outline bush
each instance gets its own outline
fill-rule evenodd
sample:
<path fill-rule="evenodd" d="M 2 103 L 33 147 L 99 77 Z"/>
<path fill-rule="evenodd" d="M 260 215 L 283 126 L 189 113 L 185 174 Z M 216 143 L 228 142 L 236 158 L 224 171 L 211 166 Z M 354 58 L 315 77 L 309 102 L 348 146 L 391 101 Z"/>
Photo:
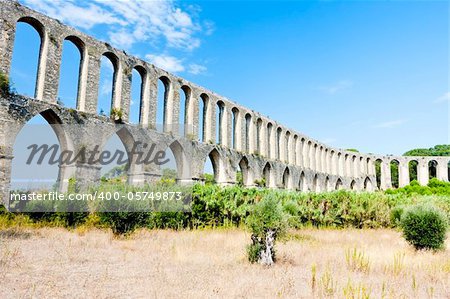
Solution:
<path fill-rule="evenodd" d="M 403 230 L 403 234 L 406 240 L 417 249 L 432 249 L 434 250 L 441 249 L 444 245 L 447 227 L 447 219 L 441 211 L 434 207 L 426 205 L 418 205 L 410 208 L 405 211 L 401 218 L 401 225 Z"/>
<path fill-rule="evenodd" d="M 390 217 L 391 221 L 391 225 L 395 227 L 401 226 L 401 218 L 404 212 L 405 207 L 402 205 L 401 205 L 394 207 L 391 211 Z"/>

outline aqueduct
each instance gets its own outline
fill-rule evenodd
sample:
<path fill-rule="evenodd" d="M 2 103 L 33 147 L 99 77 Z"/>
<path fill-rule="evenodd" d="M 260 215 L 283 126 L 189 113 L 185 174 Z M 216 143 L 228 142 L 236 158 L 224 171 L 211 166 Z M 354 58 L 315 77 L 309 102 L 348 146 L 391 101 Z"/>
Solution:
<path fill-rule="evenodd" d="M 410 182 L 409 169 L 411 163 L 417 166 L 417 179 L 420 184 L 428 184 L 430 165 L 435 168 L 435 176 L 440 180 L 449 181 L 449 157 L 399 157 L 364 154 L 330 147 L 282 125 L 256 112 L 235 103 L 226 98 L 174 75 L 89 36 L 13 1 L 0 0 L 0 72 L 9 77 L 17 22 L 23 22 L 32 26 L 40 35 L 40 48 L 34 98 L 17 95 L 1 96 L 0 174 L 2 193 L 7 194 L 9 190 L 14 141 L 21 128 L 34 116 L 40 114 L 53 126 L 62 149 L 78 151 L 104 145 L 113 134 L 117 133 L 128 152 L 135 141 L 154 142 L 164 150 L 170 147 L 176 159 L 178 180 L 184 183 L 202 180 L 205 160 L 210 158 L 213 164 L 215 181 L 224 185 L 236 183 L 236 173 L 242 170 L 244 186 L 254 186 L 256 181 L 264 181 L 267 187 L 316 192 L 340 189 L 348 189 L 372 191 L 378 188 L 385 189 L 392 188 L 391 163 L 398 163 L 398 186 L 404 186 Z M 63 41 L 70 41 L 78 48 L 81 57 L 79 69 L 78 88 L 76 110 L 59 105 L 57 99 Z M 112 62 L 114 69 L 111 106 L 122 113 L 122 123 L 118 124 L 110 119 L 97 113 L 100 65 L 101 57 L 106 57 Z M 79 159 L 71 165 L 61 166 L 59 172 L 60 189 L 65 190 L 69 178 L 74 177 L 81 185 L 100 180 L 100 166 Z M 142 83 L 139 122 L 137 126 L 129 123 L 131 76 L 133 70 L 138 70 Z M 136 165 L 129 159 L 128 181 L 133 184 L 151 181 L 160 176 L 160 169 L 151 169 Z M 163 132 L 156 131 L 158 80 L 164 83 L 164 107 Z M 376 163 L 380 163 L 381 177 L 376 176 Z M 184 101 L 185 111 L 181 111 L 180 101 Z M 183 129 L 181 133 L 178 127 L 179 122 Z"/>

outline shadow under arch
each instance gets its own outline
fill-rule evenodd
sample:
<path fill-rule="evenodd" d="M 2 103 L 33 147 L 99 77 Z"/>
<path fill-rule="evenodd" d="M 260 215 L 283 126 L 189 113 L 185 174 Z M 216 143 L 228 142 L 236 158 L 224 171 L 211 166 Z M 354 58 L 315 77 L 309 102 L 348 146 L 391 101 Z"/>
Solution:
<path fill-rule="evenodd" d="M 364 181 L 364 190 L 367 191 L 373 191 L 373 185 L 371 179 L 368 177 L 366 177 Z"/>
<path fill-rule="evenodd" d="M 304 192 L 308 191 L 307 181 L 306 180 L 305 173 L 302 171 L 300 175 L 298 187 L 299 189 L 299 191 Z"/>
<path fill-rule="evenodd" d="M 264 166 L 262 174 L 262 178 L 264 178 L 265 182 L 265 187 L 268 188 L 272 187 L 273 180 L 272 179 L 272 167 L 270 163 L 268 161 Z"/>
<path fill-rule="evenodd" d="M 246 156 L 242 157 L 238 164 L 242 174 L 242 183 L 244 186 L 248 186 L 252 185 L 252 177 L 250 171 L 249 161 L 248 160 Z"/>
<path fill-rule="evenodd" d="M 335 185 L 335 190 L 342 190 L 343 188 L 343 183 L 341 179 L 339 178 L 338 178 Z"/>
<path fill-rule="evenodd" d="M 177 139 L 170 144 L 168 148 L 170 149 L 175 159 L 176 166 L 177 172 L 177 181 L 181 181 L 189 179 L 190 175 L 190 169 L 188 168 L 189 164 L 183 147 Z"/>
<path fill-rule="evenodd" d="M 214 178 L 215 183 L 219 182 L 220 177 L 221 165 L 221 158 L 222 160 L 220 153 L 214 148 L 209 152 L 207 156 L 204 160 L 204 164 L 205 164 L 207 159 L 209 158 L 211 162 L 213 170 Z"/>
<path fill-rule="evenodd" d="M 75 172 L 75 161 L 73 161 L 74 148 L 73 143 L 69 135 L 65 129 L 62 120 L 55 111 L 49 108 L 34 114 L 29 114 L 26 118 L 25 122 L 10 127 L 9 135 L 7 143 L 11 144 L 13 153 L 15 150 L 19 134 L 24 130 L 27 125 L 33 125 L 29 122 L 34 118 L 39 116 L 46 121 L 44 123 L 50 126 L 58 142 L 59 150 L 52 150 L 53 144 L 37 144 L 38 148 L 45 145 L 48 146 L 48 151 L 44 150 L 35 153 L 42 156 L 44 165 L 52 160 L 58 163 L 58 174 L 56 182 L 56 186 L 59 191 L 63 192 L 67 191 L 68 184 L 70 177 L 74 176 Z M 35 134 L 40 134 L 39 131 L 29 132 Z M 13 162 L 11 165 L 11 174 L 13 171 Z M 59 156 L 55 155 L 59 152 Z M 72 154 L 72 156 L 68 156 L 68 154 Z M 39 155 L 36 159 L 40 159 Z M 30 155 L 29 158 L 33 158 Z"/>

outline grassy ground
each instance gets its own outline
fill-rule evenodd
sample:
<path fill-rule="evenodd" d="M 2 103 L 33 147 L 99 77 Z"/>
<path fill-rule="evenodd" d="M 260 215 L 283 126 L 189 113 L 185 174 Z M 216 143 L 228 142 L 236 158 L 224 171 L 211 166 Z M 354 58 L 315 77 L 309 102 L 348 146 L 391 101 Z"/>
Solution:
<path fill-rule="evenodd" d="M 127 238 L 114 238 L 110 232 L 97 230 L 72 232 L 61 228 L 40 228 L 36 229 L 8 229 L 0 232 L 0 298 L 59 297 L 79 298 L 84 297 L 109 298 L 173 298 L 178 297 L 200 298 L 211 297 L 236 298 L 260 297 L 333 298 L 450 298 L 450 243 L 448 239 L 444 252 L 416 252 L 406 244 L 399 232 L 390 229 L 370 230 L 324 230 L 306 229 L 292 232 L 287 240 L 278 245 L 278 263 L 271 269 L 247 263 L 244 249 L 249 240 L 249 234 L 243 230 L 145 231 L 139 231 Z"/>

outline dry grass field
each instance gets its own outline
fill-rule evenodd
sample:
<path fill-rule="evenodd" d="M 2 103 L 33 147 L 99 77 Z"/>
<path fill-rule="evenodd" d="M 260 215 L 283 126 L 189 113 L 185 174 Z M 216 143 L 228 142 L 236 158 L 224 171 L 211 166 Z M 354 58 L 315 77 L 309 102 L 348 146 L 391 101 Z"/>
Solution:
<path fill-rule="evenodd" d="M 247 263 L 244 249 L 249 240 L 249 234 L 242 230 L 152 231 L 139 231 L 127 238 L 115 238 L 110 232 L 95 230 L 80 232 L 54 228 L 41 228 L 26 230 L 5 230 L 0 232 L 0 298 L 209 298 L 213 297 L 226 298 L 277 298 L 450 298 L 450 243 L 447 239 L 446 250 L 437 253 L 429 252 L 416 252 L 405 243 L 399 232 L 392 230 L 320 230 L 308 229 L 292 232 L 288 240 L 278 244 L 278 262 L 273 268 L 265 268 Z"/>

